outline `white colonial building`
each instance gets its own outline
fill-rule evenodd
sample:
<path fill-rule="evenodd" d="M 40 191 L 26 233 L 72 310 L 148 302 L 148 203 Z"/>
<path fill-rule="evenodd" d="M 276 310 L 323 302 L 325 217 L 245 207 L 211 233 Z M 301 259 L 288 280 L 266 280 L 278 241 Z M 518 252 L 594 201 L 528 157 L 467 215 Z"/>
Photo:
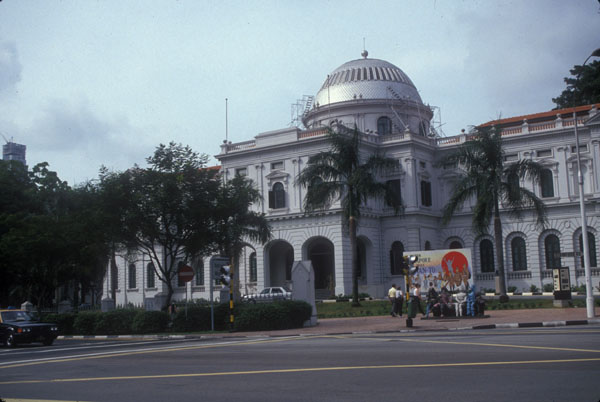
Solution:
<path fill-rule="evenodd" d="M 395 216 L 392 209 L 379 202 L 373 202 L 363 209 L 358 231 L 360 270 L 359 291 L 381 298 L 392 282 L 402 283 L 396 261 L 400 253 L 419 250 L 471 248 L 475 284 L 480 288 L 494 289 L 495 247 L 491 236 L 476 236 L 471 228 L 471 207 L 467 206 L 446 226 L 441 225 L 441 212 L 449 197 L 456 172 L 452 166 L 436 167 L 435 162 L 468 139 L 468 134 L 446 137 L 438 136 L 433 125 L 434 108 L 423 103 L 415 86 L 401 69 L 385 61 L 368 58 L 365 51 L 362 58 L 344 64 L 329 74 L 316 96 L 307 98 L 297 126 L 259 134 L 249 141 L 223 144 L 218 156 L 224 181 L 239 173 L 253 180 L 266 201 L 254 208 L 265 213 L 273 228 L 273 239 L 266 245 L 250 244 L 244 249 L 239 270 L 241 293 L 289 284 L 293 261 L 312 260 L 317 297 L 351 293 L 351 262 L 349 239 L 338 204 L 320 213 L 305 214 L 302 204 L 306 191 L 295 179 L 306 165 L 310 156 L 327 149 L 326 129 L 340 124 L 362 131 L 364 153 L 381 153 L 400 161 L 400 168 L 380 179 L 395 185 L 406 207 L 402 216 Z M 507 286 L 522 291 L 552 283 L 551 268 L 569 265 L 572 284 L 584 284 L 581 250 L 581 221 L 579 211 L 574 126 L 578 125 L 581 148 L 593 284 L 597 287 L 600 276 L 597 251 L 600 246 L 600 121 L 599 104 L 577 107 L 577 123 L 573 117 L 573 109 L 558 110 L 483 123 L 502 129 L 507 161 L 530 158 L 547 166 L 541 184 L 521 182 L 543 199 L 548 209 L 548 226 L 543 230 L 536 229 L 533 216 L 526 212 L 519 221 L 502 213 L 505 270 Z M 124 256 L 106 278 L 105 290 L 115 289 L 117 306 L 129 302 L 136 304 L 164 290 L 141 256 L 135 260 Z M 211 259 L 194 263 L 197 274 L 191 283 L 177 287 L 176 299 L 187 297 L 208 299 Z"/>

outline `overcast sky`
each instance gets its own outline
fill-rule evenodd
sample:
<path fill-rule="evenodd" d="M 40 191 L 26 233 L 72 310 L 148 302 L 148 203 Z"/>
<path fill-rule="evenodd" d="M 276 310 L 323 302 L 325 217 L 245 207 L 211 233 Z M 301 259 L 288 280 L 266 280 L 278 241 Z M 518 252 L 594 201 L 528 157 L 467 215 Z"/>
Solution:
<path fill-rule="evenodd" d="M 369 57 L 383 59 L 401 68 L 413 80 L 424 102 L 440 108 L 445 135 L 458 135 L 461 129 L 495 119 L 552 110 L 552 101 L 565 87 L 563 80 L 574 64 L 581 64 L 594 49 L 600 47 L 600 3 L 596 0 L 482 0 L 348 1 L 306 0 L 300 1 L 104 0 L 0 0 L 0 133 L 27 147 L 28 166 L 44 161 L 71 185 L 96 178 L 101 164 L 115 170 L 125 170 L 136 163 L 143 166 L 158 144 L 173 141 L 191 146 L 197 152 L 216 155 L 225 136 L 225 98 L 229 98 L 229 140 L 236 142 L 250 140 L 259 133 L 288 127 L 291 120 L 291 105 L 304 95 L 315 95 L 329 73 L 345 62 L 359 58 L 365 37 Z"/>

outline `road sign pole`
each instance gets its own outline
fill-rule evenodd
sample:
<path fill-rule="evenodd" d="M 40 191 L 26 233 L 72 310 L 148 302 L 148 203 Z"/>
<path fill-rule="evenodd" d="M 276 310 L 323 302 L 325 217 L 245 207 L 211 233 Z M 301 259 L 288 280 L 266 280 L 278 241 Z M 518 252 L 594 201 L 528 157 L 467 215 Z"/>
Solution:
<path fill-rule="evenodd" d="M 232 259 L 231 258 L 230 267 L 230 278 L 229 289 L 229 293 L 230 321 L 230 332 L 233 332 L 234 328 L 234 310 L 233 312 L 234 304 L 233 292 L 234 280 L 234 268 Z"/>

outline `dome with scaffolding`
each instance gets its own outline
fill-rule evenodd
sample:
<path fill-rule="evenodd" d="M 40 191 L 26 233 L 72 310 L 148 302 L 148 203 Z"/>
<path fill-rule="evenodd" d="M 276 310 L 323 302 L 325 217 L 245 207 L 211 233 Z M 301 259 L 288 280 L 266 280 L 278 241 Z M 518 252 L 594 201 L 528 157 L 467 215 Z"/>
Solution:
<path fill-rule="evenodd" d="M 315 106 L 322 107 L 331 104 L 362 99 L 394 99 L 423 104 L 416 88 L 408 76 L 399 68 L 387 61 L 367 58 L 368 53 L 364 51 L 362 59 L 353 60 L 342 65 L 329 74 L 315 98 Z"/>

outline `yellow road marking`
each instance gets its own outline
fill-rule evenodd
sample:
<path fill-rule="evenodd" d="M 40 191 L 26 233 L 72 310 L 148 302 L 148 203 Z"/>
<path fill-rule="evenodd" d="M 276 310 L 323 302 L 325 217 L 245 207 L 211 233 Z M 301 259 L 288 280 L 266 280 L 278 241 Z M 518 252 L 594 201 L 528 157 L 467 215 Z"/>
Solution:
<path fill-rule="evenodd" d="M 289 369 L 255 370 L 245 371 L 173 374 L 129 376 L 101 377 L 74 378 L 39 380 L 3 381 L 0 385 L 55 383 L 84 382 L 103 381 L 135 380 L 158 379 L 188 378 L 241 375 L 274 374 L 337 371 L 377 369 L 418 368 L 470 367 L 479 366 L 515 365 L 532 364 L 573 363 L 600 361 L 600 358 L 583 358 L 581 359 L 539 360 L 521 361 L 479 362 L 445 363 L 409 364 L 387 365 L 359 366 L 325 367 Z"/>
<path fill-rule="evenodd" d="M 549 350 L 564 351 L 596 353 L 600 353 L 600 350 L 592 349 L 561 348 L 557 347 L 541 346 L 529 346 L 523 345 L 501 344 L 488 343 L 470 342 L 464 342 L 440 340 L 429 340 L 410 338 L 389 338 L 391 337 L 383 338 L 368 338 L 352 336 L 337 335 L 331 337 L 342 339 L 346 339 L 350 338 L 355 339 L 365 339 L 369 340 L 376 339 L 379 341 L 390 341 L 390 340 L 406 342 L 427 343 L 448 344 L 482 346 L 494 347 L 517 348 L 526 349 Z"/>

